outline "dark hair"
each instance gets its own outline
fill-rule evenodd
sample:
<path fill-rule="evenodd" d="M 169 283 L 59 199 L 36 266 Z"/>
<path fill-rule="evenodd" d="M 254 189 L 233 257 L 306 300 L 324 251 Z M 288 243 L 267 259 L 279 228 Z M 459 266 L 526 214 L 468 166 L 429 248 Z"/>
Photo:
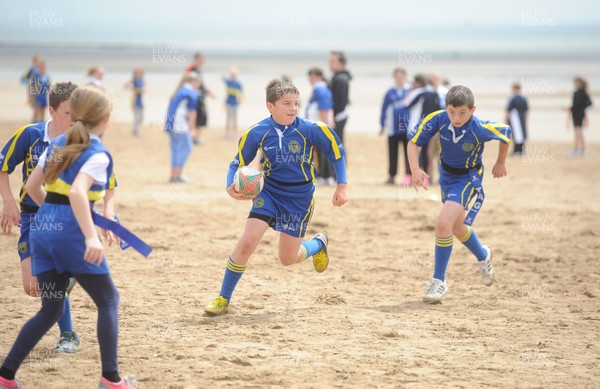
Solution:
<path fill-rule="evenodd" d="M 310 75 L 314 75 L 319 77 L 323 79 L 324 79 L 324 75 L 322 70 L 319 68 L 316 67 L 314 68 L 309 69 L 308 73 L 309 77 Z"/>
<path fill-rule="evenodd" d="M 457 107 L 465 105 L 470 109 L 472 109 L 474 105 L 474 97 L 472 91 L 468 88 L 462 85 L 452 86 L 448 92 L 446 98 L 446 106 L 450 106 Z"/>
<path fill-rule="evenodd" d="M 196 59 L 202 57 L 204 57 L 203 53 L 199 52 L 197 52 L 194 54 L 194 58 Z"/>
<path fill-rule="evenodd" d="M 407 75 L 406 70 L 403 68 L 398 67 L 393 70 L 393 76 L 395 76 L 400 73 L 404 75 L 405 76 Z"/>
<path fill-rule="evenodd" d="M 581 86 L 581 90 L 582 89 L 587 92 L 588 86 L 587 81 L 583 78 L 580 76 L 578 76 L 574 78 L 574 82 L 578 82 Z"/>
<path fill-rule="evenodd" d="M 59 106 L 63 101 L 67 101 L 70 97 L 73 92 L 78 86 L 70 82 L 66 82 L 62 83 L 54 83 L 51 87 L 49 91 L 49 105 L 55 110 L 57 110 Z"/>
<path fill-rule="evenodd" d="M 292 84 L 290 79 L 286 78 L 277 78 L 272 80 L 267 84 L 266 91 L 266 101 L 274 104 L 278 100 L 285 94 L 293 94 L 300 95 L 299 91 L 296 86 Z"/>
<path fill-rule="evenodd" d="M 426 76 L 424 76 L 420 74 L 416 74 L 414 78 L 414 82 L 419 84 L 423 87 L 427 85 L 427 81 L 425 77 Z"/>
<path fill-rule="evenodd" d="M 344 53 L 340 51 L 331 51 L 331 55 L 335 55 L 338 59 L 341 64 L 345 66 L 347 62 L 347 59 Z"/>
<path fill-rule="evenodd" d="M 520 82 L 516 81 L 512 84 L 512 88 L 515 90 L 519 91 L 521 90 L 521 86 Z"/>

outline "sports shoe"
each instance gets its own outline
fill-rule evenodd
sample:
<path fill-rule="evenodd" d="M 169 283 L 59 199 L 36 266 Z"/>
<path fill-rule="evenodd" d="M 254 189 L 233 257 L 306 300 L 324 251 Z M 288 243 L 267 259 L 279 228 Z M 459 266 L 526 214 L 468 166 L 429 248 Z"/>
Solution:
<path fill-rule="evenodd" d="M 492 265 L 492 253 L 491 249 L 487 246 L 482 247 L 487 251 L 487 255 L 485 259 L 481 261 L 478 261 L 482 282 L 485 286 L 492 286 L 494 279 L 494 273 Z"/>
<path fill-rule="evenodd" d="M 385 185 L 395 185 L 395 182 L 394 177 L 389 177 L 387 181 L 386 180 Z"/>
<path fill-rule="evenodd" d="M 74 331 L 64 331 L 61 335 L 58 345 L 54 350 L 55 353 L 60 353 L 71 354 L 80 351 L 80 340 L 78 334 Z"/>
<path fill-rule="evenodd" d="M 337 184 L 337 180 L 333 177 L 329 177 L 327 180 L 327 184 L 325 185 L 330 186 L 336 186 Z"/>
<path fill-rule="evenodd" d="M 214 301 L 209 304 L 204 308 L 204 312 L 209 316 L 216 316 L 221 315 L 226 313 L 228 308 L 229 303 L 227 299 L 222 296 L 218 296 Z"/>
<path fill-rule="evenodd" d="M 98 387 L 98 389 L 133 389 L 136 382 L 135 377 L 129 376 L 125 378 L 121 378 L 121 381 L 117 383 L 112 382 L 103 377 L 102 377 Z"/>
<path fill-rule="evenodd" d="M 328 241 L 328 237 L 326 233 L 317 233 L 313 239 L 316 239 L 322 242 L 323 246 L 321 250 L 316 253 L 312 256 L 313 260 L 313 265 L 315 269 L 318 273 L 322 273 L 327 269 L 329 262 L 327 251 Z"/>
<path fill-rule="evenodd" d="M 433 304 L 440 303 L 443 297 L 449 290 L 448 286 L 445 282 L 435 278 L 431 278 L 433 279 L 427 284 L 426 292 L 423 298 L 424 302 Z"/>
<path fill-rule="evenodd" d="M 169 181 L 171 183 L 190 183 L 190 181 L 189 179 L 182 176 L 177 176 L 179 177 L 171 177 Z"/>
<path fill-rule="evenodd" d="M 0 377 L 0 389 L 22 389 L 23 387 L 20 381 L 16 378 L 11 380 L 5 379 L 7 378 Z"/>

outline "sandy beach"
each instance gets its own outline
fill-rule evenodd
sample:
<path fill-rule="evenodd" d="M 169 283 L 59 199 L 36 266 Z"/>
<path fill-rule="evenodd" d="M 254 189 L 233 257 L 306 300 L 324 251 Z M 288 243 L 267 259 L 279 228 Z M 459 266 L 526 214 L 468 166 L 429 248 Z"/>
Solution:
<path fill-rule="evenodd" d="M 195 149 L 186 171 L 192 184 L 168 185 L 168 139 L 157 126 L 145 125 L 142 139 L 131 138 L 129 124 L 114 122 L 104 140 L 112 152 L 120 184 L 117 192 L 120 220 L 155 248 L 148 260 L 131 250 L 107 249 L 107 258 L 121 297 L 119 351 L 122 374 L 136 374 L 139 388 L 278 387 L 402 388 L 407 387 L 598 387 L 600 378 L 597 368 L 600 351 L 600 271 L 598 267 L 600 198 L 600 145 L 590 144 L 586 159 L 569 159 L 570 143 L 531 142 L 524 157 L 508 160 L 509 176 L 499 181 L 490 177 L 498 146 L 491 143 L 486 150 L 486 201 L 474 226 L 482 240 L 493 248 L 497 282 L 489 288 L 481 284 L 475 259 L 456 241 L 447 277 L 450 293 L 441 305 L 429 306 L 420 301 L 433 267 L 433 222 L 440 208 L 438 185 L 419 193 L 410 188 L 384 186 L 387 167 L 385 138 L 364 134 L 348 135 L 350 203 L 339 209 L 331 206 L 332 187 L 316 189 L 316 210 L 308 236 L 322 230 L 329 232 L 331 264 L 326 273 L 316 274 L 309 263 L 284 269 L 276 258 L 277 233 L 269 231 L 255 253 L 233 297 L 230 314 L 215 318 L 204 317 L 202 307 L 217 296 L 228 254 L 239 238 L 250 204 L 230 199 L 224 191 L 226 168 L 236 149 L 235 141 L 223 139 L 223 129 L 213 128 L 206 131 L 206 145 Z M 72 295 L 73 322 L 82 339 L 82 352 L 68 356 L 51 354 L 59 333 L 55 326 L 39 343 L 17 374 L 28 388 L 96 387 L 100 375 L 95 306 L 81 288 L 76 287 Z M 0 270 L 3 276 L 0 298 L 3 310 L 0 356 L 6 354 L 24 322 L 39 309 L 39 301 L 23 294 L 16 246 L 19 234 L 0 237 Z M 0 139 L 7 139 L 23 122 L 3 119 L 0 123 Z M 19 173 L 10 177 L 14 191 L 20 187 Z"/>

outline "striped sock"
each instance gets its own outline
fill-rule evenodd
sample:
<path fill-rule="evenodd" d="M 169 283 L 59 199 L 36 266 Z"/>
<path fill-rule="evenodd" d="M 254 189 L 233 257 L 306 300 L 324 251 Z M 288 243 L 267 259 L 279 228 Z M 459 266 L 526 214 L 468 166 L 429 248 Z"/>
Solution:
<path fill-rule="evenodd" d="M 487 256 L 487 252 L 481 243 L 476 234 L 474 230 L 469 226 L 467 226 L 467 231 L 463 237 L 457 237 L 459 241 L 469 249 L 476 257 L 478 261 L 483 261 Z"/>
<path fill-rule="evenodd" d="M 240 265 L 235 263 L 231 257 L 229 257 L 226 267 L 220 295 L 224 297 L 228 301 L 230 301 L 233 292 L 238 282 L 242 276 L 245 270 L 246 265 Z"/>
<path fill-rule="evenodd" d="M 450 258 L 452 250 L 453 240 L 453 235 L 444 238 L 440 237 L 435 237 L 435 257 L 434 272 L 433 277 L 442 281 L 445 281 L 445 275 L 446 271 Z"/>
<path fill-rule="evenodd" d="M 298 263 L 302 262 L 309 258 L 321 250 L 324 244 L 318 239 L 313 239 L 308 241 L 302 241 L 300 249 L 300 257 Z"/>

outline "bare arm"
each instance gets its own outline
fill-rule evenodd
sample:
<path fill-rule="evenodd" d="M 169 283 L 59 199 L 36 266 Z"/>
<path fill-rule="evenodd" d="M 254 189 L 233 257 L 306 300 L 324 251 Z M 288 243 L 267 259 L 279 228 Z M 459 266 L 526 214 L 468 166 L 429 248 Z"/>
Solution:
<path fill-rule="evenodd" d="M 115 220 L 115 189 L 107 189 L 104 198 L 104 217 L 105 217 L 111 220 Z M 121 239 L 117 237 L 110 231 L 106 230 L 102 230 L 103 237 L 108 240 L 109 244 L 109 248 L 115 240 L 119 244 Z"/>
<path fill-rule="evenodd" d="M 506 176 L 508 173 L 506 167 L 506 160 L 509 148 L 509 144 L 501 142 L 499 144 L 499 148 L 497 160 L 493 168 L 492 173 L 494 178 L 500 178 Z"/>
<path fill-rule="evenodd" d="M 84 260 L 89 263 L 100 265 L 103 259 L 103 248 L 92 220 L 91 209 L 87 193 L 94 181 L 92 177 L 84 173 L 78 173 L 71 187 L 69 194 L 70 203 L 79 226 L 85 238 L 85 242 L 86 248 L 84 256 Z"/>
<path fill-rule="evenodd" d="M 20 219 L 20 215 L 17 204 L 10 187 L 9 176 L 7 172 L 0 172 L 0 192 L 3 202 L 3 210 L 2 217 L 0 222 L 2 230 L 5 234 L 10 234 L 12 226 L 18 226 Z"/>
<path fill-rule="evenodd" d="M 29 177 L 25 185 L 25 190 L 35 203 L 39 206 L 45 202 L 46 192 L 43 187 L 44 181 L 44 177 L 43 168 L 38 165 L 33 171 Z"/>
<path fill-rule="evenodd" d="M 194 109 L 194 111 L 188 111 L 188 125 L 190 130 L 195 129 L 196 127 L 196 123 L 197 113 Z"/>
<path fill-rule="evenodd" d="M 429 178 L 428 174 L 420 168 L 419 163 L 419 147 L 414 142 L 410 141 L 407 148 L 409 163 L 411 170 L 413 186 L 417 191 L 420 185 L 423 189 L 428 189 L 424 184 L 424 180 L 426 177 Z"/>

